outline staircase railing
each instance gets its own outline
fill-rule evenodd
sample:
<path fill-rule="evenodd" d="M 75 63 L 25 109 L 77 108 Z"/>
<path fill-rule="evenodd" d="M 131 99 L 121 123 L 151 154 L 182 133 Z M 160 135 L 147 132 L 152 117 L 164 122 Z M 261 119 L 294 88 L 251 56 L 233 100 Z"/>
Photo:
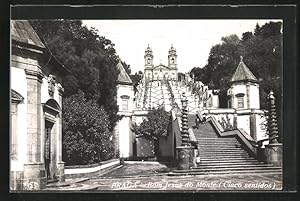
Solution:
<path fill-rule="evenodd" d="M 170 84 L 168 79 L 167 81 L 164 77 L 164 80 L 167 86 L 167 88 L 170 94 L 170 99 L 172 107 L 174 107 L 175 101 L 174 95 Z"/>
<path fill-rule="evenodd" d="M 257 158 L 258 148 L 260 148 L 259 143 L 258 143 L 242 129 L 240 128 L 234 130 L 226 131 L 223 128 L 217 120 L 212 116 L 211 116 L 206 119 L 207 122 L 211 122 L 211 123 L 215 129 L 219 136 L 236 136 L 245 146 L 251 154 L 252 155 Z M 200 116 L 200 112 L 198 115 Z"/>

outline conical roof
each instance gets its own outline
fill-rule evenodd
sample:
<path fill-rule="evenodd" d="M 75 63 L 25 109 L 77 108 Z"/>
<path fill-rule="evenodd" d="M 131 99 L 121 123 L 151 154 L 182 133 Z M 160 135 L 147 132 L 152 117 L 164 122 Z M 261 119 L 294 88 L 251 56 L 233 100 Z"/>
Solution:
<path fill-rule="evenodd" d="M 244 81 L 258 82 L 257 78 L 255 77 L 248 67 L 244 64 L 242 55 L 241 58 L 241 59 L 239 64 L 234 74 L 231 79 L 231 82 Z"/>
<path fill-rule="evenodd" d="M 118 62 L 117 66 L 116 66 L 119 71 L 118 78 L 118 83 L 123 84 L 133 84 L 133 83 L 130 77 L 129 76 L 121 63 L 122 62 Z"/>

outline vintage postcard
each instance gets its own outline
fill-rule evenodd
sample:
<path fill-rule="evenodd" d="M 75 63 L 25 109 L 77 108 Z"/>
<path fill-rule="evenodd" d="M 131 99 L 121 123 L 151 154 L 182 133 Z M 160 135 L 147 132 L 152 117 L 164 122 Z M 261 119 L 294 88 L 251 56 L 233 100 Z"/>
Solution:
<path fill-rule="evenodd" d="M 280 18 L 260 18 L 211 19 L 203 18 L 187 19 L 173 18 L 129 19 L 124 18 L 75 19 L 56 17 L 36 19 L 19 17 L 10 21 L 11 50 L 10 69 L 11 100 L 10 105 L 10 192 L 33 191 L 44 192 L 174 192 L 229 191 L 281 191 L 283 187 L 283 151 L 284 147 L 282 117 L 284 21 Z"/>

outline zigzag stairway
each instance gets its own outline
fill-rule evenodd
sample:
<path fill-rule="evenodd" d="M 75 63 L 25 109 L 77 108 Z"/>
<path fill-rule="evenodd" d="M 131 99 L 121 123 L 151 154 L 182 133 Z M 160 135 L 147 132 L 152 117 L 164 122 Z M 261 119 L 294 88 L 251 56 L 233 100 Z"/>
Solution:
<path fill-rule="evenodd" d="M 275 167 L 271 164 L 266 164 L 257 160 L 244 148 L 242 143 L 234 136 L 226 137 L 222 137 L 217 134 L 210 122 L 199 123 L 199 128 L 195 128 L 195 121 L 196 115 L 189 114 L 189 127 L 194 129 L 193 131 L 197 140 L 200 154 L 200 165 L 189 170 L 175 170 L 172 174 L 179 175 L 202 175 L 225 174 L 282 174 L 282 167 Z"/>

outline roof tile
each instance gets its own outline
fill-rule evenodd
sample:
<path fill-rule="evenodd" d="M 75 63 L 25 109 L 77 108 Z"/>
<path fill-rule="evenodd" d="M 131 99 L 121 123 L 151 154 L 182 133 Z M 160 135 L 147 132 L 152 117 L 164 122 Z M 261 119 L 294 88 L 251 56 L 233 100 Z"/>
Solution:
<path fill-rule="evenodd" d="M 12 40 L 36 46 L 40 48 L 45 48 L 44 44 L 42 42 L 30 24 L 27 20 L 12 20 L 11 23 L 11 36 Z"/>
<path fill-rule="evenodd" d="M 241 60 L 234 74 L 231 79 L 231 82 L 242 81 L 247 81 L 258 82 L 257 78 L 255 77 L 248 67 L 244 64 L 243 59 L 241 56 Z"/>
<path fill-rule="evenodd" d="M 122 62 L 119 62 L 116 67 L 117 67 L 118 71 L 119 69 L 118 81 L 119 83 L 132 84 L 133 84 L 132 80 L 131 79 L 125 70 L 122 64 L 120 63 Z"/>

